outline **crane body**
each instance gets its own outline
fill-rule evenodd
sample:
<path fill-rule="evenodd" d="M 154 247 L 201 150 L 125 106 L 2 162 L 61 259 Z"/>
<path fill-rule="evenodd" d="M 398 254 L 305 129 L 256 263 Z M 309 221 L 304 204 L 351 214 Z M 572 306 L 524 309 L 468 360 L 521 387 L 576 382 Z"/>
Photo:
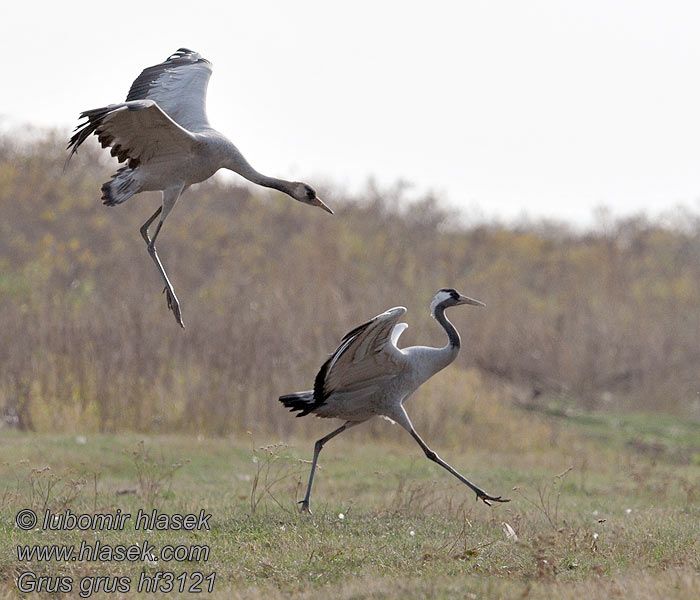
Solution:
<path fill-rule="evenodd" d="M 162 204 L 141 228 L 141 234 L 165 284 L 167 302 L 178 323 L 184 327 L 178 299 L 157 254 L 155 241 L 163 224 L 183 192 L 192 185 L 206 180 L 221 168 L 231 169 L 255 184 L 281 191 L 298 201 L 332 212 L 317 196 L 315 190 L 305 183 L 288 181 L 264 175 L 255 170 L 231 141 L 210 126 L 206 114 L 206 91 L 212 70 L 210 62 L 191 50 L 182 47 L 162 63 L 145 69 L 133 83 L 124 102 L 82 112 L 80 116 L 86 120 L 78 125 L 68 145 L 70 152 L 66 163 L 90 135 L 95 134 L 103 147 L 111 147 L 110 154 L 125 164 L 102 187 L 102 202 L 109 207 L 121 204 L 142 191 L 162 191 Z M 149 227 L 158 218 L 158 224 L 153 236 L 149 238 Z"/>
<path fill-rule="evenodd" d="M 477 497 L 487 504 L 510 501 L 505 498 L 488 494 L 454 469 L 429 448 L 413 427 L 403 404 L 424 382 L 453 362 L 459 353 L 461 342 L 458 332 L 445 316 L 445 308 L 465 304 L 484 306 L 481 302 L 462 295 L 452 288 L 443 288 L 437 292 L 431 304 L 431 314 L 444 328 L 448 336 L 448 344 L 442 348 L 419 346 L 399 349 L 397 345 L 401 333 L 407 328 L 407 324 L 397 322 L 406 312 L 405 307 L 394 307 L 347 333 L 338 347 L 322 366 L 315 379 L 314 389 L 279 397 L 280 402 L 299 417 L 312 414 L 318 417 L 343 419 L 346 423 L 315 443 L 310 476 L 305 497 L 301 502 L 303 510 L 309 511 L 311 490 L 319 454 L 325 443 L 349 428 L 378 416 L 397 423 L 407 430 L 421 447 L 428 458 L 446 469 L 476 493 Z"/>

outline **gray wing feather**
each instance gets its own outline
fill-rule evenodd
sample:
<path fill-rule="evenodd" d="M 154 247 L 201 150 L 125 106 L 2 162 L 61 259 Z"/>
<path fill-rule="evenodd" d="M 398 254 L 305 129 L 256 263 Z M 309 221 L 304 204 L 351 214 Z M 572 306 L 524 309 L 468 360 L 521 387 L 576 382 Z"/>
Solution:
<path fill-rule="evenodd" d="M 399 323 L 394 326 L 391 335 L 391 343 L 398 348 L 398 341 L 403 332 L 408 328 L 408 323 Z"/>
<path fill-rule="evenodd" d="M 399 374 L 403 368 L 403 355 L 392 342 L 392 333 L 398 321 L 406 312 L 405 307 L 395 307 L 379 315 L 348 333 L 343 339 L 340 345 L 322 367 L 317 377 L 314 388 L 314 401 L 321 404 L 332 392 L 349 392 L 373 388 L 382 384 Z"/>
<path fill-rule="evenodd" d="M 212 71 L 212 64 L 196 52 L 181 48 L 162 63 L 146 68 L 133 83 L 125 101 L 149 99 L 155 101 L 167 115 L 184 128 L 190 131 L 200 131 L 210 127 L 206 114 L 206 91 Z"/>
<path fill-rule="evenodd" d="M 195 136 L 175 122 L 152 100 L 137 100 L 82 112 L 81 116 L 88 119 L 79 125 L 68 146 L 71 150 L 68 161 L 79 146 L 94 132 L 103 147 L 111 146 L 111 154 L 121 162 L 129 159 L 129 166 L 133 167 L 156 160 L 167 160 L 169 156 L 180 155 L 191 150 L 196 143 Z"/>

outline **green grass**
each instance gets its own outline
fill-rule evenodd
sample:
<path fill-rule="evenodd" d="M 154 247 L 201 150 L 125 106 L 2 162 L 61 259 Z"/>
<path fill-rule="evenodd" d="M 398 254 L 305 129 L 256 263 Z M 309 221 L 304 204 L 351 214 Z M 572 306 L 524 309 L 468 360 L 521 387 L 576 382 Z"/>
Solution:
<path fill-rule="evenodd" d="M 295 501 L 303 495 L 313 440 L 300 440 L 263 449 L 249 438 L 214 439 L 179 436 L 91 435 L 84 439 L 63 435 L 27 435 L 5 430 L 0 435 L 0 597 L 18 597 L 15 577 L 25 571 L 73 578 L 73 598 L 78 596 L 80 578 L 100 575 L 131 578 L 131 591 L 122 597 L 143 597 L 134 591 L 141 572 L 151 576 L 157 571 L 217 573 L 212 597 L 229 598 L 559 598 L 696 598 L 700 583 L 700 466 L 696 459 L 700 438 L 698 424 L 655 415 L 595 415 L 549 419 L 528 413 L 510 412 L 504 418 L 519 420 L 523 434 L 506 444 L 470 442 L 470 426 L 465 427 L 464 441 L 444 448 L 438 439 L 428 441 L 447 461 L 491 493 L 510 495 L 511 503 L 489 508 L 425 457 L 409 438 L 379 443 L 357 429 L 329 443 L 323 453 L 312 500 L 313 515 L 298 514 Z M 79 513 L 157 510 L 166 514 L 211 512 L 211 531 L 135 531 L 132 518 L 123 531 L 20 531 L 13 522 L 20 508 Z M 69 543 L 140 544 L 146 539 L 160 550 L 165 544 L 208 545 L 211 551 L 207 562 L 18 562 L 16 545 Z M 548 445 L 527 432 L 548 431 Z M 517 542 L 505 535 L 504 522 L 517 533 Z M 649 452 L 646 443 L 664 447 L 662 451 Z M 193 597 L 173 592 L 167 597 Z"/>

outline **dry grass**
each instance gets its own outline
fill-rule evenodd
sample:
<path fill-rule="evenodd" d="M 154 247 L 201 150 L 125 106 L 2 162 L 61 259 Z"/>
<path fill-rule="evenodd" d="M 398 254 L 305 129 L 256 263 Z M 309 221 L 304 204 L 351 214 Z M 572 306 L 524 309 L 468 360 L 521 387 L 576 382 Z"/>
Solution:
<path fill-rule="evenodd" d="M 182 302 L 187 330 L 181 331 L 165 308 L 156 274 L 137 231 L 159 200 L 150 194 L 111 211 L 98 205 L 99 186 L 111 171 L 89 150 L 62 176 L 63 151 L 56 142 L 24 142 L 0 137 L 0 381 L 0 597 L 16 598 L 15 576 L 28 569 L 76 578 L 95 575 L 136 577 L 163 568 L 151 563 L 19 562 L 17 544 L 80 543 L 81 532 L 21 531 L 12 525 L 19 508 L 96 513 L 156 508 L 165 513 L 209 511 L 213 516 L 210 533 L 148 532 L 155 545 L 204 543 L 212 547 L 210 560 L 175 565 L 176 570 L 217 572 L 214 598 L 600 598 L 695 598 L 700 584 L 700 441 L 698 383 L 700 324 L 700 219 L 685 213 L 672 227 L 631 218 L 583 235 L 545 224 L 512 227 L 460 224 L 428 197 L 406 206 L 403 188 L 378 191 L 370 185 L 360 200 L 322 190 L 337 212 L 335 219 L 281 197 L 211 182 L 187 193 L 168 222 L 158 246 Z M 409 310 L 405 344 L 442 344 L 444 335 L 426 313 L 433 291 L 447 284 L 487 302 L 488 310 L 454 310 L 452 315 L 466 342 L 457 364 L 427 383 L 406 406 L 422 436 L 449 462 L 491 493 L 510 494 L 513 502 L 490 509 L 424 457 L 405 431 L 378 420 L 344 434 L 325 448 L 314 490 L 314 517 L 297 514 L 313 443 L 334 425 L 327 421 L 293 418 L 275 400 L 280 394 L 308 388 L 324 356 L 348 329 L 391 306 L 404 303 Z M 144 532 L 129 529 L 86 536 L 111 544 L 142 543 Z"/>
<path fill-rule="evenodd" d="M 210 545 L 210 560 L 166 565 L 174 571 L 218 572 L 213 597 L 226 598 L 509 598 L 639 597 L 691 599 L 700 583 L 699 453 L 691 461 L 679 462 L 684 450 L 700 447 L 700 433 L 682 421 L 667 422 L 688 435 L 674 436 L 670 430 L 656 441 L 674 446 L 676 451 L 651 458 L 639 447 L 618 443 L 616 422 L 590 423 L 514 410 L 495 399 L 489 411 L 495 422 L 520 424 L 507 442 L 476 421 L 460 425 L 462 438 L 428 440 L 448 461 L 490 491 L 510 494 L 513 502 L 488 509 L 460 484 L 427 460 L 408 435 L 385 441 L 367 441 L 359 428 L 329 443 L 323 452 L 313 498 L 314 516 L 298 514 L 295 501 L 302 496 L 314 439 L 284 439 L 284 445 L 265 435 L 254 441 L 247 435 L 227 439 L 179 436 L 150 436 L 144 441 L 134 434 L 73 436 L 2 432 L 3 460 L 0 471 L 0 597 L 15 597 L 13 577 L 26 570 L 79 578 L 100 575 L 138 577 L 142 569 L 152 576 L 163 564 L 66 562 L 20 563 L 15 556 L 16 544 L 78 543 L 83 539 L 126 544 L 142 542 L 146 533 L 129 529 L 94 533 L 37 531 L 23 532 L 11 525 L 19 508 L 96 513 L 156 508 L 165 513 L 206 511 L 212 513 L 211 530 L 196 533 L 152 531 L 146 537 L 159 548 L 174 543 Z M 656 430 L 655 417 L 648 416 L 647 429 Z M 383 434 L 393 430 L 389 424 L 381 423 Z M 507 533 L 506 522 L 518 538 Z"/>
<path fill-rule="evenodd" d="M 393 305 L 404 304 L 410 309 L 403 344 L 442 344 L 444 335 L 426 313 L 434 290 L 448 284 L 485 301 L 489 308 L 453 310 L 452 315 L 466 342 L 457 365 L 494 376 L 500 382 L 492 389 L 477 376 L 463 388 L 430 399 L 420 426 L 437 434 L 446 418 L 484 420 L 483 427 L 504 430 L 488 416 L 490 396 L 504 394 L 503 383 L 520 402 L 562 411 L 585 408 L 644 408 L 692 416 L 700 414 L 697 392 L 700 327 L 700 226 L 697 215 L 683 215 L 681 227 L 666 227 L 640 219 L 618 222 L 584 236 L 544 224 L 511 229 L 495 225 L 461 225 L 428 197 L 407 206 L 402 187 L 379 191 L 370 186 L 361 199 L 344 198 L 330 190 L 322 190 L 337 211 L 335 218 L 279 196 L 211 182 L 188 192 L 168 221 L 159 242 L 160 254 L 180 295 L 187 329 L 181 332 L 166 308 L 157 276 L 137 230 L 158 203 L 157 195 L 138 197 L 112 210 L 99 205 L 99 187 L 112 171 L 89 149 L 62 175 L 64 153 L 57 142 L 19 144 L 13 137 L 0 138 L 0 371 L 0 411 L 7 421 L 29 431 L 186 431 L 220 435 L 255 428 L 283 435 L 316 425 L 291 421 L 275 400 L 280 394 L 310 387 L 318 365 L 348 329 Z"/>

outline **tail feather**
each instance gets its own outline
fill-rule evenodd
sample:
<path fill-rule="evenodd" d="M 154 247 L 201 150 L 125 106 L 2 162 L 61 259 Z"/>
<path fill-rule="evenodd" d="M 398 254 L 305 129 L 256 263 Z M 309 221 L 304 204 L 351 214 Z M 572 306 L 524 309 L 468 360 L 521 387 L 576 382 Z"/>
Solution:
<path fill-rule="evenodd" d="M 280 396 L 279 401 L 286 407 L 290 409 L 290 412 L 301 411 L 297 416 L 298 418 L 310 413 L 315 407 L 314 396 L 314 392 L 310 390 L 286 395 Z"/>
<path fill-rule="evenodd" d="M 126 166 L 121 168 L 113 175 L 112 179 L 104 184 L 101 188 L 103 204 L 107 206 L 113 206 L 124 202 L 140 191 L 141 183 L 138 181 L 137 170 Z"/>

